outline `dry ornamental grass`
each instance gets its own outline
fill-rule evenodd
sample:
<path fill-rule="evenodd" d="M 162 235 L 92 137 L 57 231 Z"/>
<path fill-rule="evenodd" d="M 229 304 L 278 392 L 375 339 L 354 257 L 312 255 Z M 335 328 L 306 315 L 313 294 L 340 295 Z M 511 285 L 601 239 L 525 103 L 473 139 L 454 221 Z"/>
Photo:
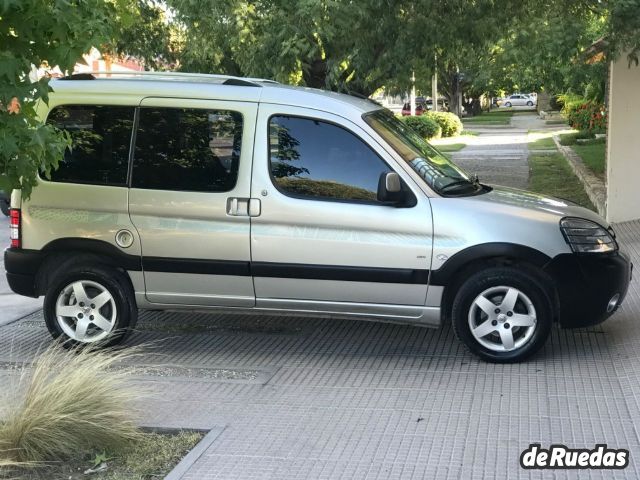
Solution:
<path fill-rule="evenodd" d="M 135 413 L 133 406 L 144 394 L 130 382 L 127 368 L 113 368 L 118 364 L 139 354 L 139 350 L 101 351 L 92 348 L 76 349 L 65 349 L 55 343 L 39 355 L 30 368 L 25 368 L 15 388 L 11 389 L 11 397 L 2 399 L 8 407 L 5 417 L 0 422 L 0 469 L 21 466 L 32 466 L 48 462 L 64 460 L 93 447 L 115 451 L 140 438 L 141 434 L 134 421 Z"/>

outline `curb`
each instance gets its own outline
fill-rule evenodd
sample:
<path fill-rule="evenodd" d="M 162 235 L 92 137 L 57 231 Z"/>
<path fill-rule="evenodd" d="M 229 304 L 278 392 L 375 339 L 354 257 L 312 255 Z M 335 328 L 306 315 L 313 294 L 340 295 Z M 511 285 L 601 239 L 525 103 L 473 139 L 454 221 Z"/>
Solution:
<path fill-rule="evenodd" d="M 225 427 L 213 427 L 202 439 L 169 473 L 163 480 L 181 480 L 189 470 L 211 445 L 222 432 L 224 431 Z"/>
<path fill-rule="evenodd" d="M 606 214 L 606 186 L 604 181 L 589 170 L 584 164 L 581 158 L 568 146 L 564 146 L 559 143 L 559 139 L 557 135 L 553 135 L 552 137 L 558 149 L 563 155 L 573 171 L 583 185 L 588 196 L 596 208 L 599 214 L 604 217 Z"/>

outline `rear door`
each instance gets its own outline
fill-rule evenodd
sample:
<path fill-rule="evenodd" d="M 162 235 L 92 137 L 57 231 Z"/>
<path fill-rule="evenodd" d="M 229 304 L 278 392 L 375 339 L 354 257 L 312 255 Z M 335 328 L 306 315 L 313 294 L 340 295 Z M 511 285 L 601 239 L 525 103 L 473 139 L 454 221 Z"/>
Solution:
<path fill-rule="evenodd" d="M 145 98 L 141 103 L 138 113 L 129 198 L 129 214 L 141 238 L 142 260 L 147 298 L 151 303 L 217 306 L 254 306 L 255 299 L 249 264 L 250 256 L 248 204 L 254 131 L 257 107 L 255 103 L 180 99 Z"/>

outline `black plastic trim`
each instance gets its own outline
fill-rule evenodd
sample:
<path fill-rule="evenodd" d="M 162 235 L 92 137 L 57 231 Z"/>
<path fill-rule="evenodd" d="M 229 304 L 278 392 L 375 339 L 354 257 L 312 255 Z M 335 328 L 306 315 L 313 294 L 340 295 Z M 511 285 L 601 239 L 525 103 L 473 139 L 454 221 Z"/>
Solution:
<path fill-rule="evenodd" d="M 551 276 L 554 282 L 559 300 L 559 323 L 566 328 L 585 327 L 599 323 L 605 320 L 615 312 L 606 310 L 610 299 L 616 294 L 621 295 L 618 305 L 622 303 L 627 293 L 631 277 L 633 266 L 626 255 L 620 251 L 611 253 L 599 254 L 592 253 L 584 254 L 569 253 L 557 255 L 543 270 Z"/>
<path fill-rule="evenodd" d="M 431 271 L 430 284 L 445 286 L 449 284 L 453 278 L 460 270 L 474 261 L 478 260 L 504 257 L 513 258 L 526 261 L 536 266 L 543 267 L 551 261 L 551 257 L 535 249 L 523 245 L 508 243 L 494 242 L 496 243 L 486 243 L 473 246 L 456 253 L 445 262 L 439 269 Z"/>
<path fill-rule="evenodd" d="M 25 275 L 13 273 L 6 273 L 7 281 L 11 290 L 17 294 L 29 297 L 37 298 L 38 296 L 36 292 L 35 285 L 35 275 Z"/>
<path fill-rule="evenodd" d="M 8 249 L 5 253 L 5 265 L 7 272 L 19 274 L 36 276 L 47 256 L 51 254 L 68 252 L 79 253 L 93 253 L 110 259 L 112 265 L 130 271 L 142 271 L 214 275 L 247 276 L 367 282 L 380 283 L 427 284 L 429 279 L 429 269 L 412 269 L 327 265 L 238 261 L 183 258 L 153 257 L 141 257 L 124 253 L 114 246 L 104 241 L 91 239 L 65 238 L 50 242 L 42 250 Z"/>
<path fill-rule="evenodd" d="M 142 266 L 145 271 L 175 273 L 202 274 L 218 275 L 247 276 L 251 276 L 250 266 L 250 262 L 246 261 L 230 261 L 181 258 L 152 257 L 142 257 Z"/>
<path fill-rule="evenodd" d="M 44 259 L 44 256 L 41 251 L 36 250 L 32 250 L 12 248 L 6 248 L 4 254 L 4 265 L 6 271 L 14 274 L 27 275 L 35 275 L 38 271 Z"/>
<path fill-rule="evenodd" d="M 93 253 L 110 257 L 113 259 L 114 265 L 133 271 L 142 271 L 141 259 L 139 255 L 133 255 L 124 253 L 116 247 L 104 241 L 94 239 L 72 238 L 62 238 L 53 241 L 45 245 L 42 250 L 43 254 L 64 251 L 76 251 L 87 253 Z"/>
<path fill-rule="evenodd" d="M 349 266 L 319 265 L 286 263 L 252 262 L 251 267 L 252 276 L 265 277 L 287 278 L 366 282 L 382 283 L 427 284 L 429 276 L 429 270 L 384 268 Z"/>

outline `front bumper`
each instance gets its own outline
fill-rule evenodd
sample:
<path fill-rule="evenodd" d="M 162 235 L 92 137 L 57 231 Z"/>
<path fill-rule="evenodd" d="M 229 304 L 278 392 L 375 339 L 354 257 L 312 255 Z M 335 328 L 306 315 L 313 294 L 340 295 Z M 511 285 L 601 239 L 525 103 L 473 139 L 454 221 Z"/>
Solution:
<path fill-rule="evenodd" d="M 561 325 L 566 328 L 586 327 L 600 323 L 605 320 L 614 313 L 625 298 L 631 278 L 633 266 L 627 255 L 622 252 L 616 252 L 608 254 L 562 254 L 557 256 L 545 267 L 545 271 L 554 279 L 559 303 L 559 311 L 558 318 Z M 615 295 L 619 295 L 619 299 L 614 309 L 609 307 L 609 302 Z"/>

